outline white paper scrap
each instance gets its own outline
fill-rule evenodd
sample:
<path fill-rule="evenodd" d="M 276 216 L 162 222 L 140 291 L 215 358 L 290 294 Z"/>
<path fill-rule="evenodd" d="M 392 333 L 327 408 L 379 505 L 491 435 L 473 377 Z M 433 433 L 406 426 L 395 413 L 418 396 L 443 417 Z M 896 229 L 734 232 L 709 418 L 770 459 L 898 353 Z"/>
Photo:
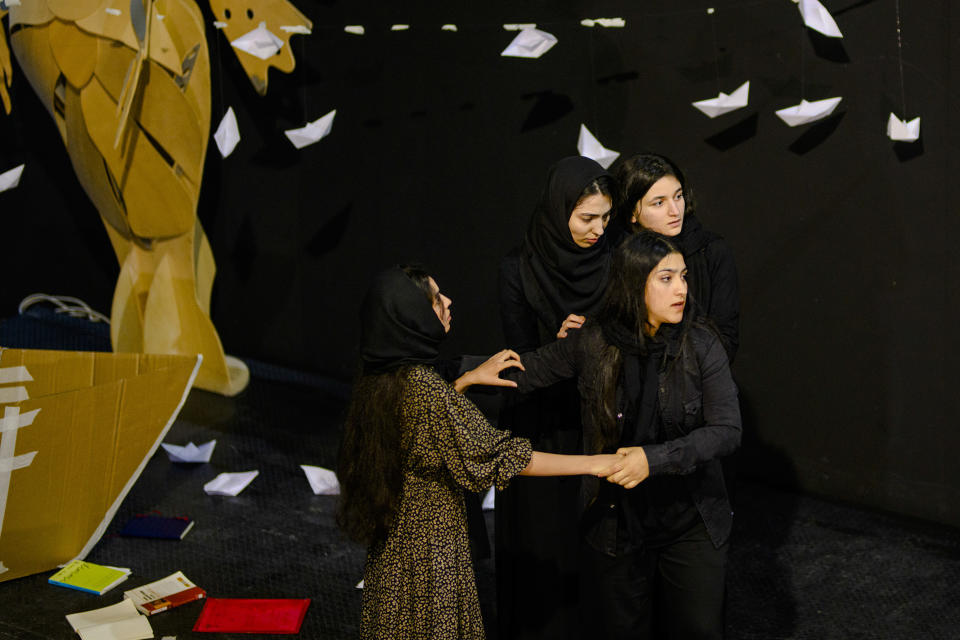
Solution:
<path fill-rule="evenodd" d="M 827 9 L 817 0 L 799 0 L 798 7 L 805 24 L 807 26 L 829 37 L 842 38 L 842 34 L 833 18 Z"/>
<path fill-rule="evenodd" d="M 240 141 L 240 136 L 234 110 L 230 106 L 223 117 L 214 135 L 215 140 L 222 157 L 225 158 L 229 156 Z"/>
<path fill-rule="evenodd" d="M 441 30 L 455 32 L 459 31 L 457 25 L 453 24 L 446 24 L 442 25 Z"/>
<path fill-rule="evenodd" d="M 597 161 L 606 170 L 616 159 L 620 155 L 619 152 L 605 148 L 591 133 L 582 123 L 581 125 L 577 145 L 579 154 Z"/>
<path fill-rule="evenodd" d="M 605 18 L 587 19 L 581 20 L 580 24 L 587 27 L 591 27 L 598 25 L 607 28 L 620 28 L 625 27 L 626 23 L 623 18 L 618 17 L 616 18 Z"/>
<path fill-rule="evenodd" d="M 0 174 L 0 192 L 16 188 L 19 184 L 25 165 L 22 164 L 12 169 Z"/>
<path fill-rule="evenodd" d="M 196 447 L 192 441 L 184 446 L 180 446 L 161 443 L 161 446 L 167 451 L 170 461 L 184 463 L 205 463 L 209 462 L 217 441 L 215 439 Z"/>
<path fill-rule="evenodd" d="M 503 28 L 508 31 L 519 31 L 529 29 L 536 29 L 536 23 L 506 23 L 508 24 L 503 24 Z"/>
<path fill-rule="evenodd" d="M 315 495 L 340 495 L 340 486 L 335 472 L 325 468 L 317 466 L 305 465 L 300 465 L 306 476 L 312 490 Z"/>
<path fill-rule="evenodd" d="M 210 495 L 236 496 L 248 486 L 258 475 L 260 471 L 248 471 L 250 472 L 226 473 L 222 473 L 212 480 L 204 485 L 205 492 Z"/>
<path fill-rule="evenodd" d="M 735 90 L 729 95 L 722 92 L 719 93 L 718 97 L 694 102 L 691 104 L 696 108 L 711 118 L 745 107 L 748 103 L 749 85 L 749 80 Z"/>
<path fill-rule="evenodd" d="M 79 635 L 82 640 L 109 640 L 120 638 L 127 640 L 143 640 L 155 638 L 147 617 L 140 615 L 131 600 L 121 600 L 119 603 L 98 609 L 66 615 L 66 619 L 71 626 Z"/>
<path fill-rule="evenodd" d="M 303 127 L 296 129 L 285 130 L 284 133 L 295 147 L 299 149 L 319 141 L 330 133 L 336 112 L 336 110 L 333 110 L 315 121 L 309 123 Z"/>
<path fill-rule="evenodd" d="M 252 30 L 232 41 L 231 45 L 235 48 L 261 59 L 266 60 L 273 56 L 282 48 L 284 41 L 267 29 L 265 22 L 260 22 L 257 28 Z"/>
<path fill-rule="evenodd" d="M 403 31 L 411 29 L 409 24 L 395 24 L 391 26 L 391 31 Z"/>
<path fill-rule="evenodd" d="M 364 580 L 362 580 L 354 587 L 357 589 L 363 589 L 364 587 Z"/>
<path fill-rule="evenodd" d="M 534 58 L 539 58 L 557 43 L 557 38 L 551 34 L 534 28 L 522 29 L 509 45 L 501 52 L 501 56 L 511 57 Z"/>
<path fill-rule="evenodd" d="M 116 16 L 120 16 L 122 15 L 122 11 L 118 9 L 109 7 L 105 9 L 105 10 L 108 14 Z"/>
<path fill-rule="evenodd" d="M 217 30 L 225 28 L 228 24 L 227 22 L 219 21 L 214 21 L 213 25 Z"/>
<path fill-rule="evenodd" d="M 490 487 L 487 492 L 482 502 L 482 511 L 490 511 L 495 510 L 495 498 L 496 492 L 495 487 Z"/>
<path fill-rule="evenodd" d="M 919 139 L 920 135 L 920 116 L 909 121 L 899 119 L 895 114 L 891 112 L 888 120 L 887 129 L 887 134 L 890 139 L 896 141 L 913 142 Z"/>
<path fill-rule="evenodd" d="M 364 35 L 365 30 L 363 25 L 349 25 L 344 27 L 345 32 L 357 35 Z"/>
<path fill-rule="evenodd" d="M 835 109 L 842 99 L 842 97 L 835 97 L 812 102 L 802 100 L 799 104 L 776 111 L 776 115 L 782 119 L 787 125 L 792 127 L 816 121 L 830 115 Z"/>
<path fill-rule="evenodd" d="M 300 34 L 305 35 L 309 35 L 313 32 L 310 28 L 304 25 L 284 25 L 280 27 L 280 30 L 289 33 Z"/>

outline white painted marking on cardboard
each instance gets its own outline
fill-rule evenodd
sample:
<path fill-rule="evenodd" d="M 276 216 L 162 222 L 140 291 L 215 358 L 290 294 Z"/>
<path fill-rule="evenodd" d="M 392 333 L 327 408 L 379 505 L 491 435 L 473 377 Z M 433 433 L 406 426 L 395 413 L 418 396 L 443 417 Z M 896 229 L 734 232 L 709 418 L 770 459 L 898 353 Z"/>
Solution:
<path fill-rule="evenodd" d="M 29 396 L 25 387 L 20 386 L 18 387 L 10 387 L 0 388 L 0 405 L 5 404 L 12 404 L 29 399 Z"/>
<path fill-rule="evenodd" d="M 0 384 L 8 384 L 12 383 L 33 381 L 33 378 L 25 366 L 15 366 L 13 367 L 4 367 L 0 368 Z"/>
<path fill-rule="evenodd" d="M 13 406 L 4 407 L 4 414 L 0 426 L 0 537 L 2 537 L 3 523 L 12 474 L 14 470 L 23 468 L 31 464 L 36 453 L 34 452 L 20 456 L 15 455 L 17 432 L 21 427 L 19 407 Z M 32 422 L 32 415 L 29 421 Z"/>
<path fill-rule="evenodd" d="M 18 415 L 17 420 L 8 422 L 4 420 L 0 422 L 0 434 L 8 430 L 14 430 L 28 426 L 32 424 L 36 416 L 40 412 L 40 408 L 24 413 Z"/>

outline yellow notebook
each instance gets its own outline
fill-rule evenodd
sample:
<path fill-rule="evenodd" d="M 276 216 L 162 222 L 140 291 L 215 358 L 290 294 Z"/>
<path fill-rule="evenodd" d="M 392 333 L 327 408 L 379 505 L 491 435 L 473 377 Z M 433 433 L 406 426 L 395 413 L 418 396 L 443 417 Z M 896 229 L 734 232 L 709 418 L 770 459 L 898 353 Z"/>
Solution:
<path fill-rule="evenodd" d="M 105 566 L 78 560 L 69 563 L 54 574 L 48 579 L 48 583 L 101 595 L 127 579 L 131 572 L 131 569 Z"/>

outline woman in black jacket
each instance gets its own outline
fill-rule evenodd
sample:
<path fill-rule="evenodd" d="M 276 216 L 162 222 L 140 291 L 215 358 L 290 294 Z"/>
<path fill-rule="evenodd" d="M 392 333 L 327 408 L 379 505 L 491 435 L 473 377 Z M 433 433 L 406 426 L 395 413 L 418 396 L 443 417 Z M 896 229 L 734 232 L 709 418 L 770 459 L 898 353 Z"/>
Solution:
<path fill-rule="evenodd" d="M 688 281 L 691 296 L 703 315 L 708 317 L 717 325 L 732 364 L 739 344 L 739 293 L 736 267 L 731 250 L 720 235 L 706 230 L 695 215 L 695 208 L 689 187 L 680 168 L 665 156 L 649 153 L 641 153 L 622 161 L 617 168 L 616 177 L 620 188 L 618 200 L 618 218 L 634 232 L 647 229 L 671 238 L 683 254 L 688 270 Z"/>
<path fill-rule="evenodd" d="M 616 189 L 610 176 L 598 163 L 582 156 L 564 158 L 551 167 L 546 185 L 528 227 L 523 243 L 501 261 L 499 282 L 500 312 L 507 346 L 521 355 L 555 340 L 581 325 L 585 314 L 595 312 L 609 275 L 611 243 L 605 234 Z M 521 478 L 497 495 L 495 520 L 498 639 L 503 640 L 577 638 L 578 600 L 577 556 L 578 478 Z M 532 440 L 536 449 L 554 453 L 579 453 L 581 432 L 579 400 L 574 382 L 566 381 L 512 402 L 502 410 L 498 424 Z"/>
<path fill-rule="evenodd" d="M 608 477 L 608 484 L 585 478 L 581 494 L 581 566 L 583 621 L 594 638 L 721 638 L 726 549 L 733 520 L 719 459 L 739 447 L 741 425 L 737 394 L 721 339 L 711 325 L 694 318 L 688 306 L 685 259 L 677 247 L 661 235 L 645 231 L 627 238 L 614 254 L 610 281 L 598 313 L 566 338 L 520 357 L 526 371 L 508 374 L 525 393 L 575 376 L 582 401 L 583 452 L 616 452 L 624 457 L 624 469 Z"/>

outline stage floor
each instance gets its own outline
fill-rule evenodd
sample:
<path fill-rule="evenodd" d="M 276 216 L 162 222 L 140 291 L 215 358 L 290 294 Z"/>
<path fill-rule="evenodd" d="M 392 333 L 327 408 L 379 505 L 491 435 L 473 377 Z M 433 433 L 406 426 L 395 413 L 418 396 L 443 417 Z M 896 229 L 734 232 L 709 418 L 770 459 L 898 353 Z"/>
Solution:
<path fill-rule="evenodd" d="M 361 592 L 354 587 L 362 576 L 364 550 L 346 541 L 334 524 L 335 497 L 313 495 L 299 464 L 334 468 L 346 387 L 309 376 L 281 382 L 269 367 L 257 367 L 249 389 L 233 400 L 194 390 L 165 441 L 176 444 L 218 441 L 210 464 L 172 464 L 162 449 L 151 459 L 101 541 L 87 558 L 93 562 L 132 568 L 129 580 L 101 597 L 46 584 L 50 572 L 0 584 L 0 639 L 45 640 L 76 638 L 64 615 L 117 603 L 124 591 L 181 570 L 212 597 L 312 599 L 299 637 L 331 640 L 356 637 Z M 740 482 L 736 498 L 737 512 L 728 579 L 727 638 L 735 639 L 960 638 L 960 532 L 950 528 L 844 506 L 751 483 Z M 118 537 L 117 532 L 131 516 L 152 512 L 195 519 L 195 528 L 180 542 Z M 219 638 L 227 635 L 192 633 L 203 602 L 195 602 L 149 618 L 157 638 Z M 256 470 L 261 474 L 237 497 L 207 496 L 202 486 L 219 473 Z M 489 638 L 495 638 L 492 560 L 478 561 L 476 570 Z M 486 513 L 489 532 L 496 512 Z"/>

